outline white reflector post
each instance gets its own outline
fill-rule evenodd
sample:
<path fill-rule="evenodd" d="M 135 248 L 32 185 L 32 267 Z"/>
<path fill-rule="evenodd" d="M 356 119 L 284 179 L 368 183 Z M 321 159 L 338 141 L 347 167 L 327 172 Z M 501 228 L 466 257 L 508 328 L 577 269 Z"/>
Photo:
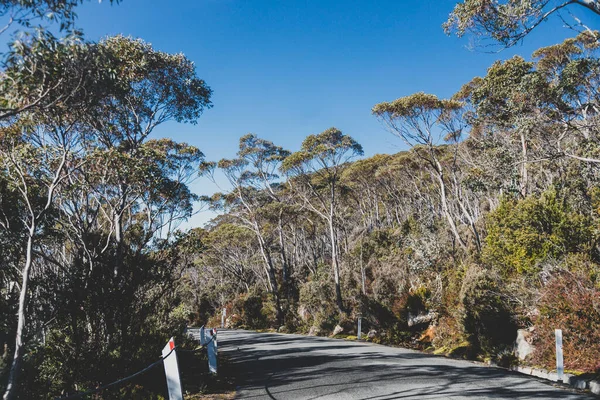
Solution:
<path fill-rule="evenodd" d="M 172 337 L 162 351 L 162 356 L 165 357 L 163 361 L 169 395 L 169 400 L 183 400 L 182 390 L 181 386 L 177 360 L 174 340 Z"/>
<path fill-rule="evenodd" d="M 200 328 L 200 345 L 202 346 L 207 343 L 206 342 L 205 330 L 204 325 Z"/>
<path fill-rule="evenodd" d="M 564 382 L 563 381 L 564 374 L 563 357 L 562 331 L 562 329 L 555 329 L 556 347 L 556 355 L 557 377 L 558 381 Z"/>
<path fill-rule="evenodd" d="M 218 352 L 217 343 L 217 333 L 216 329 L 211 329 L 212 340 L 209 342 L 207 351 L 208 357 L 209 371 L 214 374 L 217 374 L 217 350 Z"/>

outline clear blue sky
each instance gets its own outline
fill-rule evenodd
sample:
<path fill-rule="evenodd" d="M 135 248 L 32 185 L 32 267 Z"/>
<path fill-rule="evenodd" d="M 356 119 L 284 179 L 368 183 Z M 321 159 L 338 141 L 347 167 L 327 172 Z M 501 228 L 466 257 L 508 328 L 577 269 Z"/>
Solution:
<path fill-rule="evenodd" d="M 487 67 L 495 60 L 518 54 L 528 57 L 534 49 L 558 42 L 574 33 L 561 27 L 561 22 L 555 19 L 543 25 L 525 40 L 524 44 L 497 54 L 468 51 L 469 40 L 446 36 L 441 27 L 456 2 L 450 0 L 428 1 L 408 0 L 321 0 L 303 1 L 279 0 L 123 0 L 122 4 L 111 6 L 106 1 L 101 4 L 93 1 L 78 8 L 79 23 L 88 38 L 94 40 L 118 33 L 143 38 L 157 49 L 168 52 L 181 52 L 196 63 L 198 73 L 214 91 L 214 107 L 206 112 L 197 125 L 165 124 L 156 133 L 195 145 L 211 160 L 234 156 L 240 136 L 250 132 L 291 150 L 297 150 L 305 136 L 335 126 L 361 143 L 367 156 L 379 153 L 394 153 L 403 148 L 399 140 L 384 130 L 370 113 L 372 105 L 419 91 L 433 93 L 441 97 L 450 96 L 474 76 L 484 75 Z M 199 180 L 193 187 L 199 194 L 209 194 L 219 189 L 206 180 Z M 200 225 L 209 218 L 210 214 L 200 213 L 185 226 Z"/>

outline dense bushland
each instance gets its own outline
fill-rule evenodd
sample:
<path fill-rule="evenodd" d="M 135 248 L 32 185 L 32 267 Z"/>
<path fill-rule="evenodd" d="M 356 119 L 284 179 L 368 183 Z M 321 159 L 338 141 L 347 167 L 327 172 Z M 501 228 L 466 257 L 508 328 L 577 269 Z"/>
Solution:
<path fill-rule="evenodd" d="M 192 344 L 182 334 L 187 324 L 219 325 L 221 309 L 227 309 L 227 325 L 324 335 L 354 335 L 359 315 L 369 340 L 428 349 L 457 356 L 508 360 L 518 328 L 533 329 L 531 363 L 553 367 L 553 329 L 563 328 L 566 368 L 590 372 L 598 371 L 600 328 L 600 257 L 598 245 L 600 214 L 600 96 L 599 34 L 588 29 L 566 42 L 537 50 L 529 62 L 520 56 L 492 64 L 485 76 L 475 78 L 447 100 L 422 92 L 373 106 L 372 113 L 407 146 L 407 151 L 364 158 L 361 145 L 334 127 L 306 137 L 298 151 L 291 152 L 253 134 L 242 136 L 237 157 L 209 163 L 197 147 L 152 135 L 156 127 L 168 121 L 194 124 L 211 104 L 212 92 L 185 55 L 160 52 L 142 40 L 116 36 L 95 43 L 86 41 L 74 25 L 78 0 L 0 1 L 0 34 L 10 39 L 0 67 L 0 387 L 5 399 L 49 398 L 99 387 L 151 364 L 170 335 L 183 345 Z M 460 34 L 478 30 L 510 47 L 538 24 L 549 2 L 493 2 L 482 8 L 467 0 L 456 6 L 445 28 Z M 140 378 L 97 395 L 101 398 L 160 398 L 165 393 L 163 371 L 157 368 Z M 190 184 L 200 173 L 210 177 L 217 167 L 229 181 L 231 190 L 202 198 L 191 192 Z M 205 227 L 183 232 L 176 230 L 200 201 L 221 214 Z M 598 14 L 597 1 L 588 1 L 589 9 Z"/>
<path fill-rule="evenodd" d="M 228 325 L 325 335 L 356 333 L 356 318 L 360 315 L 371 340 L 424 348 L 467 357 L 491 358 L 509 363 L 518 329 L 532 328 L 535 351 L 528 362 L 549 367 L 553 366 L 553 329 L 563 328 L 568 368 L 594 373 L 599 355 L 590 347 L 598 333 L 597 303 L 599 258 L 598 237 L 599 130 L 597 86 L 600 76 L 597 34 L 586 32 L 561 44 L 537 50 L 532 61 L 517 57 L 490 66 L 487 75 L 467 83 L 452 99 L 443 100 L 423 92 L 374 106 L 373 113 L 410 148 L 407 152 L 360 159 L 361 145 L 335 128 L 307 137 L 298 152 L 292 154 L 252 134 L 242 137 L 237 159 L 205 164 L 208 172 L 220 167 L 231 180 L 232 190 L 203 200 L 223 213 L 209 226 L 193 233 L 202 245 L 190 272 L 199 279 L 187 281 L 214 310 L 216 324 L 221 307 L 228 308 Z"/>

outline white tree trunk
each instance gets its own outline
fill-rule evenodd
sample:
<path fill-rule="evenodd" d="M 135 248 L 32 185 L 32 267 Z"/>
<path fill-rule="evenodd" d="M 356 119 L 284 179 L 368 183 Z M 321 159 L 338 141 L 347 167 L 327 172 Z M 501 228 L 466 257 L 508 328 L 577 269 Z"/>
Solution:
<path fill-rule="evenodd" d="M 12 364 L 9 374 L 6 390 L 2 400 L 11 400 L 15 398 L 16 392 L 16 384 L 20 368 L 23 346 L 23 335 L 25 323 L 25 311 L 27 300 L 27 291 L 32 262 L 33 236 L 35 232 L 35 222 L 33 222 L 29 228 L 29 232 L 26 251 L 26 261 L 22 273 L 22 282 L 20 290 L 18 313 L 18 321 L 15 339 L 15 347 Z"/>

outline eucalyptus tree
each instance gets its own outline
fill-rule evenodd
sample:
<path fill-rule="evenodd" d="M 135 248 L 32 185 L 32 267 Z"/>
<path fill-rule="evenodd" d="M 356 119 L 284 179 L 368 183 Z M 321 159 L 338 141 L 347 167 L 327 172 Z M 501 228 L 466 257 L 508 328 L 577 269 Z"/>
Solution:
<path fill-rule="evenodd" d="M 377 173 L 379 169 L 390 161 L 391 156 L 378 154 L 372 157 L 354 162 L 345 169 L 342 175 L 344 180 L 348 186 L 353 188 L 351 196 L 355 201 L 362 218 L 363 228 L 367 230 L 371 230 L 379 226 L 382 221 L 382 212 L 380 208 L 382 204 L 380 197 L 381 189 Z"/>
<path fill-rule="evenodd" d="M 213 205 L 229 212 L 240 224 L 253 232 L 258 243 L 259 250 L 264 262 L 268 285 L 268 291 L 272 294 L 276 304 L 278 319 L 282 322 L 283 316 L 276 269 L 272 254 L 272 239 L 267 231 L 269 213 L 276 212 L 279 217 L 278 221 L 279 237 L 282 242 L 281 219 L 281 203 L 278 192 L 279 178 L 277 171 L 283 159 L 290 153 L 269 141 L 261 139 L 251 133 L 240 138 L 239 149 L 236 159 L 222 159 L 216 165 L 226 176 L 232 188 L 230 192 L 213 200 Z M 285 255 L 282 259 L 282 267 L 285 271 L 283 276 L 287 278 Z"/>
<path fill-rule="evenodd" d="M 64 268 L 75 260 L 82 261 L 77 252 L 81 249 L 85 256 L 82 262 L 88 266 L 82 288 L 91 287 L 91 277 L 105 279 L 94 271 L 94 264 L 114 263 L 113 282 L 124 299 L 139 298 L 141 279 L 155 279 L 144 274 L 131 281 L 132 268 L 121 276 L 124 257 L 140 266 L 150 262 L 148 242 L 166 231 L 167 237 L 177 223 L 191 215 L 193 202 L 198 198 L 189 190 L 188 184 L 197 174 L 197 168 L 204 155 L 195 147 L 169 140 L 147 140 L 148 136 L 157 125 L 169 120 L 194 123 L 206 107 L 210 107 L 210 89 L 196 75 L 194 65 L 183 56 L 157 52 L 140 41 L 116 36 L 96 45 L 83 43 L 79 40 L 51 41 L 52 48 L 36 39 L 26 41 L 8 58 L 6 71 L 0 76 L 0 85 L 5 89 L 0 104 L 6 112 L 3 122 L 1 154 L 3 171 L 19 194 L 27 212 L 23 214 L 27 240 L 20 293 L 15 352 L 5 399 L 14 396 L 16 377 L 22 355 L 29 276 L 36 255 Z M 37 242 L 45 226 L 52 226 L 52 220 L 67 238 L 72 240 L 71 255 L 58 251 L 42 253 Z M 34 83 L 46 80 L 47 75 L 55 79 L 52 95 L 40 94 Z M 114 314 L 122 322 L 111 331 L 128 332 L 127 322 L 135 311 Z M 29 85 L 18 79 L 21 75 L 31 78 L 34 91 L 28 92 Z M 94 281 L 98 288 L 107 289 L 106 282 Z M 128 236 L 127 250 L 124 243 L 125 232 Z M 44 98 L 43 106 L 36 100 Z M 30 97 L 34 102 L 22 101 Z"/>
<path fill-rule="evenodd" d="M 282 170 L 287 174 L 289 187 L 299 197 L 301 204 L 316 214 L 327 224 L 331 249 L 331 259 L 336 295 L 336 303 L 339 310 L 344 311 L 340 280 L 340 262 L 338 238 L 340 226 L 340 197 L 342 189 L 341 179 L 343 169 L 348 161 L 363 154 L 362 146 L 351 137 L 332 127 L 319 134 L 311 135 L 305 138 L 301 146 L 301 150 L 290 155 L 283 161 Z"/>
<path fill-rule="evenodd" d="M 69 44 L 83 41 L 81 33 L 73 28 L 76 17 L 74 8 L 86 0 L 29 0 L 25 1 L 4 0 L 0 2 L 0 36 L 7 31 L 13 34 L 6 51 L 0 50 L 3 65 L 0 69 L 0 122 L 27 110 L 38 109 L 47 110 L 56 104 L 82 92 L 81 86 L 86 81 L 80 78 L 85 69 L 76 69 L 81 66 L 79 56 Z M 57 26 L 61 32 L 67 31 L 66 37 L 58 37 L 48 28 Z M 86 71 L 95 75 L 93 68 Z M 111 0 L 112 4 L 120 0 Z"/>
<path fill-rule="evenodd" d="M 36 24 L 51 24 L 58 23 L 60 30 L 72 29 L 76 18 L 75 8 L 86 0 L 0 0 L 0 17 L 3 21 L 4 25 L 0 25 L 0 34 L 21 27 L 29 28 Z M 120 0 L 111 0 L 110 3 L 118 3 Z"/>
<path fill-rule="evenodd" d="M 21 87 L 5 82 L 14 81 L 14 77 L 35 69 L 37 62 L 45 63 L 49 56 L 57 68 L 51 70 L 64 80 L 69 79 L 77 83 L 64 83 L 70 95 L 55 98 L 44 107 L 29 110 L 4 121 L 2 125 L 2 142 L 0 146 L 0 156 L 3 172 L 17 192 L 26 211 L 22 216 L 27 240 L 23 265 L 21 269 L 21 280 L 14 356 L 4 398 L 8 399 L 14 396 L 15 384 L 22 354 L 29 281 L 36 243 L 44 224 L 52 224 L 46 221 L 49 212 L 55 205 L 55 194 L 79 165 L 83 139 L 81 129 L 82 116 L 91 110 L 112 87 L 113 81 L 105 67 L 105 59 L 97 47 L 76 41 L 62 41 L 49 51 L 38 51 L 39 39 L 25 44 L 8 58 L 6 71 L 0 77 L 0 86 L 4 87 L 3 101 L 29 96 L 28 91 L 20 92 Z"/>
<path fill-rule="evenodd" d="M 256 250 L 256 237 L 252 231 L 233 223 L 223 221 L 209 230 L 205 240 L 207 248 L 198 261 L 197 268 L 201 275 L 203 280 L 213 280 L 212 287 L 221 286 L 230 297 L 243 292 L 248 292 L 256 285 L 269 289 L 268 277 L 262 271 L 261 264 L 265 264 Z M 225 306 L 225 302 L 221 300 L 219 307 Z"/>
<path fill-rule="evenodd" d="M 121 269 L 125 215 L 134 207 L 142 206 L 142 202 L 150 200 L 147 196 L 149 181 L 138 180 L 140 173 L 156 183 L 162 181 L 150 170 L 154 162 L 146 157 L 151 147 L 162 147 L 166 157 L 164 166 L 186 156 L 193 163 L 203 156 L 196 148 L 167 141 L 146 143 L 149 136 L 158 125 L 170 121 L 195 124 L 205 109 L 211 107 L 210 97 L 213 91 L 197 76 L 194 64 L 182 54 L 169 54 L 155 50 L 143 41 L 116 35 L 102 41 L 99 45 L 118 62 L 112 68 L 120 83 L 119 91 L 111 96 L 106 96 L 100 105 L 88 117 L 91 138 L 90 145 L 97 148 L 98 160 L 104 159 L 100 175 L 105 180 L 104 184 L 92 190 L 98 201 L 106 206 L 111 222 L 110 228 L 117 251 L 114 272 L 116 277 Z M 187 190 L 179 179 L 170 183 L 175 186 L 162 193 L 166 195 L 172 190 Z M 146 203 L 145 212 L 150 214 L 149 224 L 153 223 L 150 209 Z M 182 193 L 173 192 L 171 200 Z M 186 173 L 186 177 L 180 176 L 186 181 L 190 176 Z M 189 190 L 186 196 L 190 198 Z"/>
<path fill-rule="evenodd" d="M 560 14 L 561 10 L 578 7 L 596 15 L 600 15 L 600 0 L 505 0 L 501 1 L 495 0 L 464 0 L 456 5 L 443 26 L 447 34 L 456 33 L 459 37 L 469 33 L 484 39 L 491 39 L 505 47 L 513 46 L 522 40 L 539 25 L 553 15 Z M 589 30 L 578 18 L 573 16 L 578 28 Z"/>
<path fill-rule="evenodd" d="M 444 158 L 447 158 L 448 148 L 441 145 L 448 142 L 455 143 L 461 138 L 465 126 L 461 117 L 462 103 L 455 100 L 440 100 L 434 95 L 426 94 L 421 92 L 389 102 L 380 103 L 374 106 L 372 111 L 390 130 L 394 134 L 400 137 L 424 163 L 435 177 L 439 192 L 439 197 L 442 213 L 447 222 L 454 237 L 461 247 L 466 248 L 467 244 L 459 232 L 452 210 L 447 179 L 454 179 L 457 166 L 456 156 L 451 156 L 451 177 L 446 176 L 446 169 L 443 165 Z M 460 213 L 467 218 L 469 226 L 474 234 L 476 246 L 480 250 L 480 240 L 474 217 L 463 201 L 459 198 L 455 198 L 460 208 Z"/>
<path fill-rule="evenodd" d="M 600 49 L 600 32 L 581 32 L 577 37 L 567 39 L 561 43 L 539 49 L 533 53 L 536 71 L 545 80 L 547 87 L 545 100 L 539 107 L 548 119 L 550 137 L 556 145 L 555 152 L 557 156 L 563 156 L 589 163 L 598 163 L 600 159 L 596 144 L 599 132 L 598 127 L 600 111 L 600 59 L 598 50 Z"/>

